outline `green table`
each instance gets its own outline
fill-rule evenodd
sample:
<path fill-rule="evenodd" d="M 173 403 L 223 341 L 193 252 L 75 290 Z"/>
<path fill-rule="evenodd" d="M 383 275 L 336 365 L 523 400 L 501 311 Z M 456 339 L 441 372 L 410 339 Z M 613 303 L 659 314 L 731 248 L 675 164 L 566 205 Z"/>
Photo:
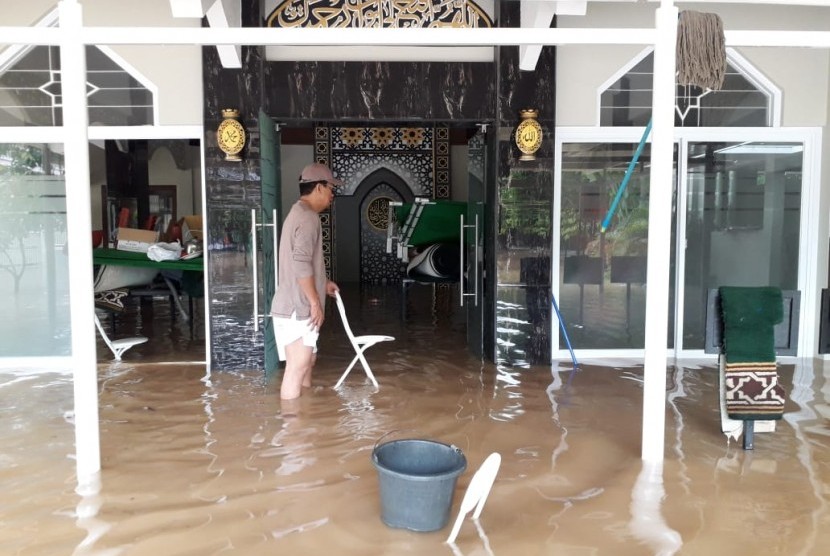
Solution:
<path fill-rule="evenodd" d="M 183 271 L 180 282 L 182 291 L 192 297 L 203 297 L 204 293 L 203 282 L 204 257 L 201 256 L 186 260 L 177 260 L 155 261 L 149 258 L 146 253 L 133 252 L 107 248 L 93 248 L 93 264 L 101 267 L 96 282 L 96 292 L 100 289 L 108 290 L 117 287 L 123 287 L 139 285 L 150 282 L 161 270 L 174 270 Z M 122 271 L 114 280 L 108 280 L 109 284 L 98 288 L 98 281 L 102 278 L 107 267 L 131 267 L 143 270 L 139 272 Z M 179 311 L 185 319 L 189 319 L 188 313 L 181 304 L 177 290 L 168 277 L 161 274 Z M 117 282 L 122 278 L 124 282 Z"/>
<path fill-rule="evenodd" d="M 173 270 L 192 271 L 202 272 L 204 257 L 202 256 L 187 260 L 181 260 L 155 261 L 149 258 L 146 253 L 133 252 L 120 250 L 109 248 L 95 248 L 93 251 L 93 263 L 96 265 L 108 265 L 141 267 Z"/>

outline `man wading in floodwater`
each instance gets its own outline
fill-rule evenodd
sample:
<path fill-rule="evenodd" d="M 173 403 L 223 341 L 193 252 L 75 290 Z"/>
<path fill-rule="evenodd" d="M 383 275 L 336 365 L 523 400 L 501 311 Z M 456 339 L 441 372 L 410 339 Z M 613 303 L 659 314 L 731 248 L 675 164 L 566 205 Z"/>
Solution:
<path fill-rule="evenodd" d="M 336 179 L 326 165 L 314 162 L 304 168 L 299 180 L 300 198 L 291 208 L 282 226 L 281 243 L 279 247 L 279 276 L 278 287 L 271 306 L 276 341 L 280 360 L 286 361 L 280 392 L 281 399 L 287 400 L 301 397 L 303 387 L 310 387 L 312 371 L 316 361 L 317 343 L 320 328 L 324 320 L 326 294 L 333 297 L 338 288 L 337 284 L 327 279 L 324 264 L 322 246 L 322 229 L 318 214 L 330 206 L 334 197 L 334 189 L 343 184 L 342 180 Z"/>

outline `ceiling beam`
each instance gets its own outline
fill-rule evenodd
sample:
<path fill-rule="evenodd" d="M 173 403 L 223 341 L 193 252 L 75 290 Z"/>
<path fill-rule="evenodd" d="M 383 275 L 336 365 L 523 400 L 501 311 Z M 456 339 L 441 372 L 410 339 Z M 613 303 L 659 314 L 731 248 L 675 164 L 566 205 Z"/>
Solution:
<path fill-rule="evenodd" d="M 329 46 L 443 46 L 570 45 L 599 44 L 614 45 L 649 45 L 655 43 L 656 33 L 655 28 L 572 28 L 526 29 L 515 28 L 417 29 L 299 28 L 295 29 L 255 28 L 220 29 L 184 27 L 84 27 L 81 36 L 65 39 L 65 33 L 59 28 L 42 28 L 33 33 L 31 27 L 0 27 L 0 44 L 59 45 L 66 40 L 77 40 L 84 44 L 118 45 L 123 44 L 148 45 L 226 45 Z M 732 30 L 725 30 L 726 46 L 767 46 L 821 48 L 830 48 L 830 31 Z"/>
<path fill-rule="evenodd" d="M 202 18 L 210 7 L 216 0 L 170 0 L 171 12 L 172 16 L 176 18 Z"/>
<path fill-rule="evenodd" d="M 240 0 L 216 0 L 206 13 L 209 24 L 211 28 L 241 28 L 241 7 Z M 217 51 L 221 65 L 225 68 L 241 68 L 241 45 L 217 45 Z"/>
<path fill-rule="evenodd" d="M 201 18 L 206 16 L 210 28 L 220 28 L 224 29 L 241 28 L 241 7 L 240 0 L 170 0 L 171 12 L 174 18 Z M 241 46 L 237 44 L 218 44 L 216 47 L 221 65 L 225 68 L 241 68 Z"/>
<path fill-rule="evenodd" d="M 587 0 L 522 0 L 520 8 L 520 28 L 549 28 L 556 14 L 585 16 L 587 9 Z M 534 71 L 542 48 L 542 44 L 520 45 L 519 60 L 519 69 L 523 71 Z"/>
<path fill-rule="evenodd" d="M 556 12 L 556 6 L 557 2 L 552 1 L 532 0 L 527 0 L 520 3 L 520 27 L 524 29 L 529 28 L 549 28 Z M 542 44 L 534 44 L 532 45 L 522 45 L 519 49 L 519 69 L 522 71 L 531 71 L 535 70 L 542 48 Z"/>

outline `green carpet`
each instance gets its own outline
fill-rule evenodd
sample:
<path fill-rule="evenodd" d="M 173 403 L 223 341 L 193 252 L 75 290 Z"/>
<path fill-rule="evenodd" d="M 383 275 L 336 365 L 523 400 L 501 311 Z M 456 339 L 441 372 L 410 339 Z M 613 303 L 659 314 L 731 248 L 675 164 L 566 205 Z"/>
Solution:
<path fill-rule="evenodd" d="M 774 341 L 774 326 L 783 320 L 783 300 L 780 288 L 772 287 L 726 287 L 720 287 L 721 312 L 724 326 L 723 343 L 727 363 L 744 362 L 770 362 L 776 360 Z"/>

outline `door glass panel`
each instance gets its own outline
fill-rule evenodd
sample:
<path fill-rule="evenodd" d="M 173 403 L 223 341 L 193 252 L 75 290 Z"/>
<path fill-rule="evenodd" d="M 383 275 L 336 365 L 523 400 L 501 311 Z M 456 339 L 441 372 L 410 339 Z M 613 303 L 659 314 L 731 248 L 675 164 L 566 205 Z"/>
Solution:
<path fill-rule="evenodd" d="M 648 237 L 650 146 L 646 144 L 633 170 L 629 181 L 612 215 L 605 233 L 601 233 L 601 227 L 637 148 L 637 143 L 570 143 L 562 146 L 561 232 L 559 268 L 559 306 L 572 346 L 576 349 L 644 349 L 646 276 Z M 669 319 L 668 346 L 673 346 L 673 319 Z M 670 290 L 670 309 L 673 303 L 674 292 L 673 286 Z M 560 347 L 566 344 L 560 333 Z"/>
<path fill-rule="evenodd" d="M 468 206 L 464 224 L 464 256 L 465 268 L 460 279 L 464 285 L 464 297 L 461 302 L 466 306 L 467 320 L 467 342 L 470 353 L 481 358 L 484 353 L 483 308 L 484 282 L 484 204 L 486 196 L 487 142 L 485 132 L 480 130 L 468 140 Z"/>
<path fill-rule="evenodd" d="M 706 296 L 708 289 L 723 286 L 772 286 L 784 289 L 797 289 L 803 159 L 803 144 L 797 143 L 739 142 L 703 142 L 689 144 L 688 155 L 684 313 L 684 349 L 704 349 Z"/>
<path fill-rule="evenodd" d="M 60 144 L 11 144 L 0 144 L 0 306 L 4 308 L 4 318 L 0 319 L 0 357 L 29 357 L 66 356 L 71 354 L 68 267 L 66 237 L 66 201 L 63 150 Z"/>

